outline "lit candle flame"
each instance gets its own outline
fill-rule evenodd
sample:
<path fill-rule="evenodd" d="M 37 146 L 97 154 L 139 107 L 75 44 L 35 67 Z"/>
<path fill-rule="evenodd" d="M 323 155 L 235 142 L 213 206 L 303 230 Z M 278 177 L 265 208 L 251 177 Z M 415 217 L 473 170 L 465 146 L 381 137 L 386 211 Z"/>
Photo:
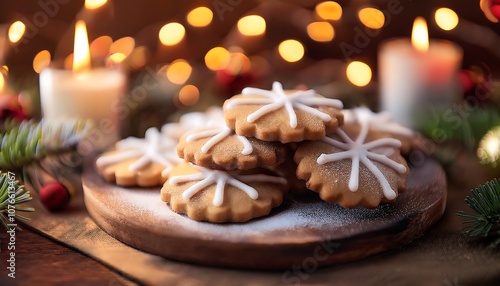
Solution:
<path fill-rule="evenodd" d="M 5 84 L 5 80 L 4 76 L 0 71 L 0 96 L 2 91 L 3 91 Z"/>
<path fill-rule="evenodd" d="M 429 49 L 429 41 L 427 25 L 426 20 L 421 17 L 417 17 L 414 22 L 413 27 L 411 40 L 413 45 L 417 50 L 425 52 Z"/>
<path fill-rule="evenodd" d="M 73 68 L 73 72 L 88 70 L 91 68 L 90 54 L 89 47 L 89 43 L 87 34 L 87 30 L 85 22 L 81 20 L 76 22 L 75 31 L 74 49 Z"/>

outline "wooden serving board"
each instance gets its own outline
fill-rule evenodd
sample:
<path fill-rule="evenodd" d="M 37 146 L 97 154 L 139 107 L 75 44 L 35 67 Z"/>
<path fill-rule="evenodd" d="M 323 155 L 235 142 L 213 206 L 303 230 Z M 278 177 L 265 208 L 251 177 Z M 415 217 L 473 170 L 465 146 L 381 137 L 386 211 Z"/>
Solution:
<path fill-rule="evenodd" d="M 149 189 L 139 188 L 122 188 L 105 182 L 96 172 L 93 162 L 87 166 L 82 178 L 86 206 L 90 215 L 100 227 L 113 237 L 135 248 L 173 260 L 212 266 L 251 269 L 290 269 L 294 267 L 313 268 L 356 260 L 389 250 L 398 248 L 419 237 L 441 217 L 444 211 L 446 202 L 446 181 L 443 169 L 434 159 L 428 158 L 420 166 L 412 168 L 408 178 L 407 190 L 400 195 L 396 203 L 382 205 L 372 210 L 362 209 L 345 209 L 337 205 L 324 202 L 315 196 L 304 198 L 289 196 L 283 205 L 272 212 L 269 216 L 240 224 L 216 224 L 194 221 L 183 215 L 175 213 L 160 198 L 160 188 Z"/>

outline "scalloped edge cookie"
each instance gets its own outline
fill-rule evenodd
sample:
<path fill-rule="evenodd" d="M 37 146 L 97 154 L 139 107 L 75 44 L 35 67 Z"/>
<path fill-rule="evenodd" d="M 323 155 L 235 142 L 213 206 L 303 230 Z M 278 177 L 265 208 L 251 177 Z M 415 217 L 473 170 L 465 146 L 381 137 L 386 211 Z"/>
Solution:
<path fill-rule="evenodd" d="M 257 217 L 268 215 L 272 208 L 279 206 L 283 200 L 284 194 L 287 190 L 286 180 L 280 177 L 263 175 L 262 173 L 248 172 L 238 175 L 223 171 L 206 169 L 187 162 L 179 165 L 172 170 L 170 178 L 161 189 L 161 199 L 169 204 L 173 211 L 184 214 L 197 221 L 206 221 L 218 223 L 229 222 L 244 222 Z M 248 179 L 253 178 L 257 179 L 249 182 L 234 182 L 230 179 L 242 179 L 245 175 Z M 240 183 L 246 186 L 241 187 Z M 225 182 L 219 184 L 221 180 Z"/>

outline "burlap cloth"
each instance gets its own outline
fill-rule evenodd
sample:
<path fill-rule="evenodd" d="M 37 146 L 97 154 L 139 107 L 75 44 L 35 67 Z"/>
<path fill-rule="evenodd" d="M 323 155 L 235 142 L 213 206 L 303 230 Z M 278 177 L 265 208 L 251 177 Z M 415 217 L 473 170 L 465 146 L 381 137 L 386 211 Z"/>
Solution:
<path fill-rule="evenodd" d="M 89 216 L 84 206 L 82 191 L 78 190 L 68 209 L 61 213 L 49 213 L 40 206 L 35 194 L 35 199 L 30 203 L 37 211 L 27 215 L 31 218 L 28 225 L 47 236 L 89 256 L 136 282 L 152 285 L 372 285 L 500 285 L 500 251 L 490 249 L 484 244 L 470 241 L 460 234 L 461 219 L 454 214 L 458 211 L 467 209 L 463 199 L 469 192 L 472 183 L 449 183 L 448 203 L 446 211 L 442 219 L 425 235 L 401 249 L 352 263 L 320 269 L 307 273 L 284 275 L 285 271 L 267 272 L 234 270 L 207 267 L 176 262 L 142 252 L 126 245 L 109 236 L 97 226 Z"/>

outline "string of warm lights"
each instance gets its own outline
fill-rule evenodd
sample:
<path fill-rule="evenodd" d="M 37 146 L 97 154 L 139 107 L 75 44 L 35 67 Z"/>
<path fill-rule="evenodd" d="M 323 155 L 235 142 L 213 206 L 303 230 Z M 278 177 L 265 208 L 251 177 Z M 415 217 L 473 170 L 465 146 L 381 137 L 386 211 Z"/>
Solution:
<path fill-rule="evenodd" d="M 110 36 L 104 35 L 93 40 L 90 44 L 91 57 L 102 61 L 107 65 L 114 65 L 127 61 L 132 68 L 140 68 L 146 65 L 149 51 L 147 47 L 137 46 L 133 37 L 124 37 L 114 41 Z M 326 43 L 334 40 L 336 23 L 343 17 L 343 7 L 335 1 L 323 1 L 315 6 L 312 12 L 315 20 L 305 27 L 307 34 L 311 40 L 321 43 Z M 204 65 L 210 70 L 215 72 L 222 70 L 234 75 L 249 70 L 252 65 L 253 58 L 236 48 L 218 46 L 209 50 L 204 57 Z M 158 69 L 158 74 L 174 84 L 180 86 L 187 85 L 179 89 L 179 100 L 181 104 L 193 104 L 194 99 L 199 97 L 199 89 L 192 84 L 186 85 L 194 69 L 187 59 L 178 59 Z M 251 14 L 242 16 L 237 22 L 236 29 L 243 37 L 265 37 L 267 25 L 266 20 L 262 15 Z M 287 39 L 276 44 L 277 53 L 284 62 L 295 63 L 300 61 L 307 55 L 307 49 L 303 42 L 297 39 Z M 186 36 L 186 27 L 180 22 L 169 22 L 162 26 L 158 32 L 158 39 L 161 44 L 167 47 L 175 46 L 181 43 Z M 368 85 L 372 78 L 372 71 L 369 65 L 360 61 L 353 61 L 346 65 L 346 78 L 355 86 L 362 87 Z M 385 14 L 380 10 L 371 6 L 363 6 L 358 10 L 357 17 L 360 23 L 366 27 L 374 30 L 383 28 L 386 23 Z M 196 28 L 208 27 L 213 21 L 214 13 L 209 7 L 201 6 L 190 10 L 185 16 L 186 24 Z M 454 11 L 448 8 L 438 8 L 434 14 L 434 19 L 438 27 L 445 31 L 450 31 L 458 25 L 459 17 Z M 52 62 L 51 53 L 47 50 L 42 50 L 33 58 L 33 70 L 38 74 Z M 9 41 L 14 44 L 20 41 L 26 32 L 26 25 L 21 21 L 15 21 L 9 26 L 8 35 Z M 90 10 L 97 9 L 106 4 L 108 0 L 85 0 L 85 8 Z M 64 61 L 64 65 L 67 69 L 73 65 L 73 55 L 69 54 Z"/>

